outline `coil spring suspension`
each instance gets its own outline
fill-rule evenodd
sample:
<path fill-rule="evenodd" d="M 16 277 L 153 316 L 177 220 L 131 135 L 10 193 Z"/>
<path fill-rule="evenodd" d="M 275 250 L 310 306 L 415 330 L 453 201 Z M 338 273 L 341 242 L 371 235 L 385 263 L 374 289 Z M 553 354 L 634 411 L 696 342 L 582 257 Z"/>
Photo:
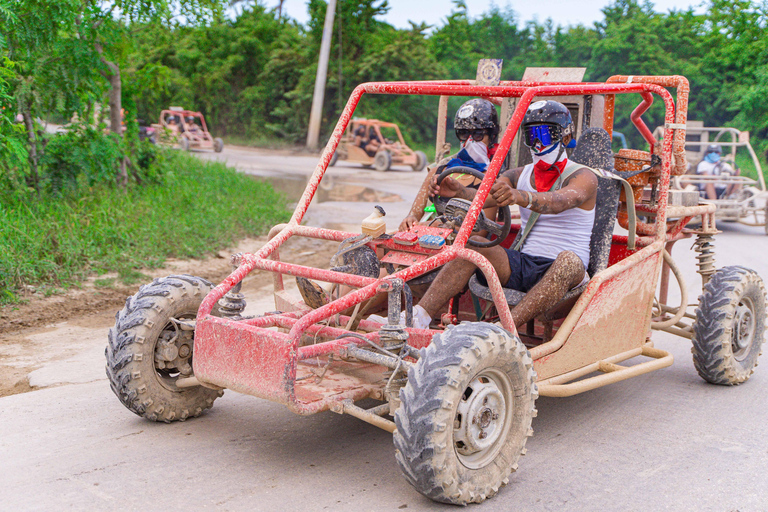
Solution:
<path fill-rule="evenodd" d="M 242 284 L 242 282 L 238 282 L 224 297 L 218 301 L 218 304 L 221 315 L 226 318 L 237 319 L 242 319 L 241 313 L 246 309 L 246 303 L 245 296 L 240 292 Z M 232 255 L 231 259 L 233 264 L 233 269 L 237 269 L 236 261 L 239 261 L 240 253 Z"/>
<path fill-rule="evenodd" d="M 703 284 L 706 284 L 709 280 L 712 274 L 716 271 L 713 238 L 713 234 L 709 234 L 699 233 L 695 242 L 694 241 L 693 249 L 699 254 L 696 256 L 698 268 L 697 272 L 702 276 Z"/>

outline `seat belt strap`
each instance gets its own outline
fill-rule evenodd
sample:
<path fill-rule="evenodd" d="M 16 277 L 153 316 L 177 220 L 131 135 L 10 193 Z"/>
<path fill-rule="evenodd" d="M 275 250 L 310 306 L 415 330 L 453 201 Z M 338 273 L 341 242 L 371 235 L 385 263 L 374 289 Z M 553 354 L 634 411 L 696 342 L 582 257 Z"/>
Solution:
<path fill-rule="evenodd" d="M 560 188 L 561 184 L 576 171 L 582 168 L 588 169 L 598 177 L 602 177 L 618 181 L 624 189 L 627 204 L 628 222 L 628 234 L 627 249 L 634 250 L 636 246 L 636 225 L 637 219 L 636 215 L 634 197 L 632 188 L 628 181 L 617 175 L 609 171 L 601 171 L 569 160 L 562 174 L 549 190 L 550 192 Z M 513 250 L 519 251 L 537 219 L 541 215 L 537 212 L 531 212 L 527 223 L 516 244 L 514 245 Z"/>
<path fill-rule="evenodd" d="M 540 216 L 540 213 L 531 211 L 531 213 L 524 229 L 519 238 L 512 249 L 519 252 L 525 241 L 533 226 Z M 563 171 L 548 192 L 559 189 L 564 181 L 583 166 L 569 160 Z"/>

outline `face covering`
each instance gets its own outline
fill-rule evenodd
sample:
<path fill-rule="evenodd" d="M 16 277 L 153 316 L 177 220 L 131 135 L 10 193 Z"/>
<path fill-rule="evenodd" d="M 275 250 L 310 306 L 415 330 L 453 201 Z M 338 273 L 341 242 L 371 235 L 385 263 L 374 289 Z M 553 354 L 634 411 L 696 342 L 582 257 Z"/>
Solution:
<path fill-rule="evenodd" d="M 474 141 L 471 137 L 464 143 L 463 147 L 467 152 L 474 162 L 481 164 L 489 164 L 490 160 L 488 156 L 488 150 L 484 142 Z"/>
<path fill-rule="evenodd" d="M 534 165 L 534 171 L 536 190 L 539 192 L 546 192 L 550 190 L 564 169 L 567 162 L 567 155 L 564 148 L 560 142 L 554 144 L 543 148 L 538 152 L 531 148 L 531 153 Z"/>
<path fill-rule="evenodd" d="M 706 154 L 704 158 L 707 162 L 711 163 L 715 163 L 719 161 L 720 159 L 720 154 L 719 154 L 715 152 L 711 152 Z"/>

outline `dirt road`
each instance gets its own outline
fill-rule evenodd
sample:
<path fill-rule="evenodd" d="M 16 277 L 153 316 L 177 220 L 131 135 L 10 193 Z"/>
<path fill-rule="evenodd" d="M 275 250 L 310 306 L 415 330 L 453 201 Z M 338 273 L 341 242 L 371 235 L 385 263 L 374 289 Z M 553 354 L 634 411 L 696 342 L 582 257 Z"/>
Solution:
<path fill-rule="evenodd" d="M 38 309 L 53 308 L 52 320 L 35 328 L 0 336 L 0 393 L 17 392 L 0 400 L 0 510 L 164 510 L 168 509 L 286 511 L 445 510 L 415 493 L 398 473 L 390 435 L 350 417 L 327 413 L 305 418 L 294 415 L 278 405 L 229 391 L 201 418 L 169 425 L 148 423 L 124 409 L 111 392 L 103 371 L 106 334 L 126 290 L 109 290 L 101 297 L 85 289 L 81 309 L 37 303 Z M 765 360 L 748 383 L 731 389 L 704 384 L 691 363 L 690 343 L 656 331 L 653 341 L 676 357 L 673 367 L 567 399 L 540 399 L 528 452 L 507 488 L 481 508 L 485 511 L 534 510 L 657 510 L 756 511 L 768 509 L 768 409 L 765 405 L 768 383 Z M 369 213 L 371 196 L 388 210 L 391 230 L 403 215 L 423 174 L 407 172 L 378 173 L 341 165 L 331 171 L 335 185 L 310 209 L 309 224 L 352 227 Z M 275 178 L 291 197 L 317 162 L 312 158 L 228 148 L 220 155 L 200 155 L 209 158 L 225 158 L 244 172 Z M 717 240 L 717 266 L 744 264 L 768 279 L 768 263 L 761 248 L 768 242 L 761 229 L 724 224 Z M 198 273 L 216 282 L 228 272 L 228 252 L 256 249 L 264 240 L 249 240 L 207 262 L 170 262 L 168 271 Z M 281 254 L 286 260 L 326 266 L 334 247 L 323 243 L 293 242 Z M 692 302 L 701 292 L 690 243 L 679 243 L 673 253 L 684 272 Z M 244 283 L 250 311 L 270 308 L 269 276 L 255 276 Z"/>

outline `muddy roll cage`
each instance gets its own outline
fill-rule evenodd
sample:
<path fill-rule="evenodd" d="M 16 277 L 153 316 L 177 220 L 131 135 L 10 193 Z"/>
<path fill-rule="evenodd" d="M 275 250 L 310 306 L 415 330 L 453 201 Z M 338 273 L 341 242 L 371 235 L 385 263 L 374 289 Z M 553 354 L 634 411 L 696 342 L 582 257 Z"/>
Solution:
<path fill-rule="evenodd" d="M 528 107 L 534 98 L 571 95 L 607 95 L 602 127 L 612 134 L 614 94 L 640 93 L 642 99 L 631 118 L 654 150 L 652 136 L 641 117 L 657 95 L 664 102 L 666 130 L 661 145 L 661 171 L 655 204 L 638 205 L 637 211 L 655 218 L 652 231 L 636 238 L 636 250 L 626 249 L 611 266 L 594 276 L 566 319 L 552 339 L 529 352 L 535 361 L 560 349 L 595 295 L 603 284 L 635 266 L 648 264 L 649 277 L 658 276 L 665 245 L 691 235 L 682 231 L 686 223 L 696 216 L 702 216 L 702 230 L 714 230 L 714 205 L 671 206 L 667 204 L 673 153 L 684 152 L 687 81 L 681 77 L 612 77 L 608 83 L 561 83 L 503 82 L 498 86 L 477 86 L 468 81 L 365 83 L 355 88 L 325 148 L 290 221 L 273 229 L 272 237 L 257 253 L 240 255 L 236 262 L 237 268 L 205 297 L 198 311 L 198 329 L 206 333 L 195 346 L 195 374 L 201 381 L 284 403 L 297 413 L 308 414 L 331 408 L 344 399 L 358 400 L 372 395 L 374 387 L 361 385 L 324 399 L 306 402 L 296 400 L 296 363 L 323 355 L 329 355 L 351 344 L 362 346 L 380 341 L 379 323 L 361 320 L 359 326 L 366 334 L 353 333 L 342 328 L 320 323 L 336 315 L 336 325 L 346 325 L 349 320 L 341 312 L 382 292 L 402 289 L 403 283 L 433 270 L 456 258 L 468 259 L 484 273 L 504 330 L 517 334 L 498 276 L 489 261 L 466 245 L 486 198 L 516 135 Z M 428 257 L 381 280 L 279 261 L 279 247 L 294 235 L 339 242 L 360 234 L 305 226 L 301 222 L 358 103 L 364 94 L 412 94 L 519 99 L 496 152 L 453 244 L 436 250 L 414 246 L 408 251 Z M 351 286 L 356 290 L 318 309 L 269 314 L 256 318 L 236 321 L 211 316 L 212 307 L 230 290 L 255 269 L 274 272 L 276 301 L 282 301 L 284 274 Z M 260 350 L 233 365 L 218 340 L 225 340 L 234 322 L 241 334 L 259 344 Z M 417 349 L 428 345 L 436 331 L 408 328 L 409 345 Z M 399 248 L 391 238 L 377 238 L 368 243 L 370 247 Z M 312 345 L 300 346 L 303 333 L 329 340 Z M 677 112 L 671 94 L 664 88 L 678 86 L 678 100 L 681 104 Z M 614 243 L 626 243 L 627 236 L 614 235 Z M 680 219 L 668 226 L 667 218 Z M 226 372 L 218 364 L 228 364 Z"/>

